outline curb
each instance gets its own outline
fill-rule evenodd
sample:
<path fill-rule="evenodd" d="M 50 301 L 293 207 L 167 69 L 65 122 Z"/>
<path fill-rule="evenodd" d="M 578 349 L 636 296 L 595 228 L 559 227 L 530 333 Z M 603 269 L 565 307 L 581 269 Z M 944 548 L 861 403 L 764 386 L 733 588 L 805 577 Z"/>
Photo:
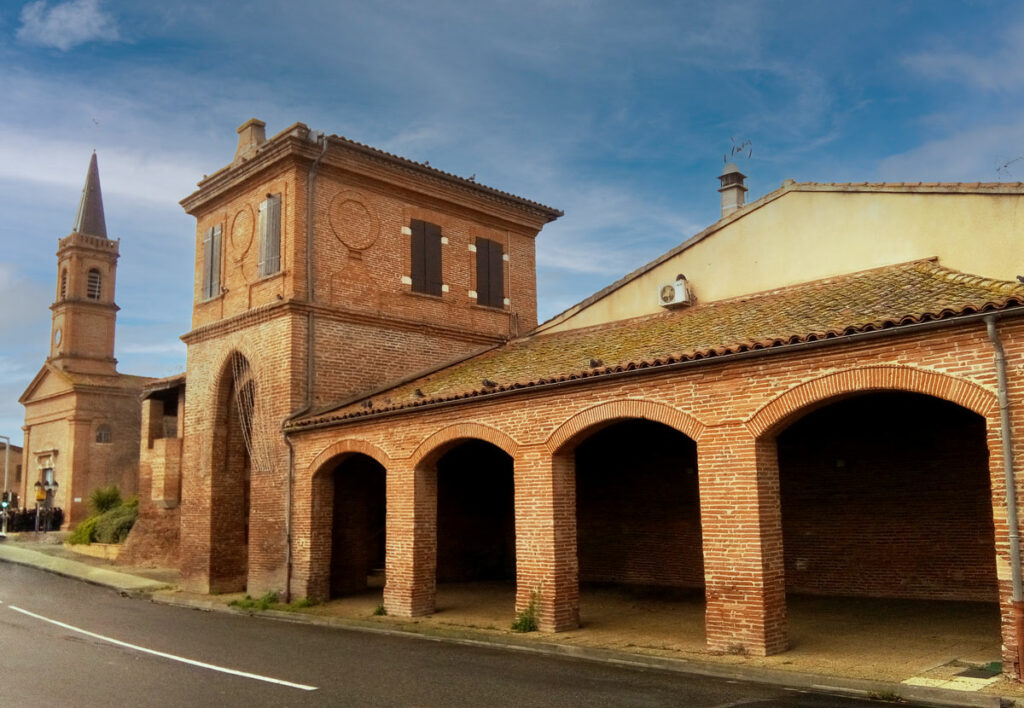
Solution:
<path fill-rule="evenodd" d="M 491 648 L 676 673 L 750 682 L 859 698 L 890 696 L 928 706 L 998 708 L 1017 705 L 1013 698 L 874 680 L 847 678 L 753 667 L 727 666 L 690 660 L 647 656 L 606 649 L 493 636 L 466 629 L 442 630 L 419 627 L 413 628 L 382 627 L 375 623 L 354 619 L 321 617 L 300 613 L 275 610 L 255 611 L 236 609 L 212 599 L 181 597 L 159 591 L 173 589 L 168 584 L 49 555 L 41 552 L 7 546 L 4 550 L 16 551 L 15 557 L 0 557 L 0 561 L 30 567 L 114 590 L 126 597 L 149 600 L 158 604 L 186 607 L 198 610 L 247 615 L 258 618 L 392 636 Z"/>
<path fill-rule="evenodd" d="M 213 600 L 177 597 L 172 594 L 157 594 L 147 595 L 155 603 L 223 613 L 247 615 L 258 618 L 383 635 L 498 649 L 691 675 L 757 683 L 865 699 L 880 696 L 896 696 L 900 699 L 928 706 L 941 706 L 991 708 L 1016 705 L 1014 699 L 991 695 L 873 680 L 847 678 L 753 667 L 726 666 L 689 660 L 647 656 L 606 649 L 502 638 L 466 630 L 439 631 L 421 628 L 416 629 L 384 627 L 365 621 L 342 618 L 329 618 L 276 610 L 255 611 L 236 609 Z"/>

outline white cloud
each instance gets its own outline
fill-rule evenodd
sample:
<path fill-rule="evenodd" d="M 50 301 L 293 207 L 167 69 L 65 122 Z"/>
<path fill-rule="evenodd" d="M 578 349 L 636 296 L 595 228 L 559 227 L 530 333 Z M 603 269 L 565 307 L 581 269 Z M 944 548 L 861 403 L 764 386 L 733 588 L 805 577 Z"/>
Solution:
<path fill-rule="evenodd" d="M 72 0 L 49 7 L 46 0 L 38 0 L 24 5 L 20 17 L 22 25 L 17 32 L 17 37 L 24 42 L 58 49 L 65 52 L 79 45 L 93 41 L 115 41 L 120 39 L 117 23 L 113 16 L 100 10 L 98 0 Z"/>
<path fill-rule="evenodd" d="M 999 38 L 988 45 L 991 49 L 987 54 L 981 55 L 955 50 L 949 47 L 943 47 L 921 52 L 904 57 L 903 62 L 909 69 L 930 79 L 960 83 L 972 88 L 993 92 L 1018 90 L 1024 86 L 1024 23 L 1018 22 L 1007 27 Z"/>
<path fill-rule="evenodd" d="M 1024 153 L 1024 125 L 1013 122 L 1006 124 L 977 125 L 945 137 L 927 142 L 911 150 L 887 158 L 881 162 L 879 169 L 882 179 L 893 181 L 1024 181 L 1024 161 L 1017 161 Z"/>

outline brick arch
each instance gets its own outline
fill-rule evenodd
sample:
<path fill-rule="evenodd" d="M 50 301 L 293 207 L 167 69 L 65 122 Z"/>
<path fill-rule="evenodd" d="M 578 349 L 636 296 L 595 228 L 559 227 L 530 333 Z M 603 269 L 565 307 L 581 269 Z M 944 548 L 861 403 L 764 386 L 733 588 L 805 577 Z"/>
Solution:
<path fill-rule="evenodd" d="M 697 443 L 706 426 L 695 417 L 667 404 L 640 399 L 623 399 L 600 404 L 579 412 L 561 424 L 544 443 L 552 455 L 557 452 L 568 442 L 584 430 L 598 424 L 621 419 L 644 419 L 664 424 L 682 433 Z"/>
<path fill-rule="evenodd" d="M 477 423 L 465 422 L 452 425 L 435 432 L 423 441 L 417 448 L 410 458 L 413 467 L 419 465 L 422 461 L 447 443 L 461 439 L 480 439 L 492 444 L 504 451 L 508 455 L 514 458 L 520 444 L 505 433 L 495 428 Z"/>
<path fill-rule="evenodd" d="M 756 439 L 778 430 L 796 414 L 849 394 L 876 391 L 901 391 L 924 394 L 957 404 L 986 418 L 997 404 L 996 394 L 973 382 L 946 374 L 898 365 L 880 365 L 849 369 L 804 382 L 788 390 L 763 406 L 744 422 Z"/>
<path fill-rule="evenodd" d="M 354 453 L 363 454 L 373 459 L 387 470 L 391 463 L 390 456 L 384 451 L 372 444 L 359 439 L 350 438 L 337 441 L 331 444 L 319 453 L 307 467 L 311 478 L 319 475 L 325 468 L 330 461 L 339 456 Z"/>

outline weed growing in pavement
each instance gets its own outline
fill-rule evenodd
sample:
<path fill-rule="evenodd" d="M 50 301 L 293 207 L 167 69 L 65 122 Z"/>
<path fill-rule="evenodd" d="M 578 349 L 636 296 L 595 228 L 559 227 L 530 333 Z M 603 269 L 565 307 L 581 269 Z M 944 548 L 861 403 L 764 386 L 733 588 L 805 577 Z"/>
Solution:
<path fill-rule="evenodd" d="M 538 628 L 537 620 L 539 596 L 538 591 L 532 591 L 529 603 L 526 608 L 519 612 L 516 616 L 510 628 L 516 632 L 524 633 L 536 631 Z"/>
<path fill-rule="evenodd" d="M 248 610 L 263 611 L 268 609 L 279 601 L 276 593 L 270 591 L 256 600 L 247 594 L 245 598 L 231 601 L 228 605 L 241 609 Z"/>
<path fill-rule="evenodd" d="M 378 604 L 375 608 L 373 612 L 373 616 L 387 616 L 387 610 L 383 604 Z"/>

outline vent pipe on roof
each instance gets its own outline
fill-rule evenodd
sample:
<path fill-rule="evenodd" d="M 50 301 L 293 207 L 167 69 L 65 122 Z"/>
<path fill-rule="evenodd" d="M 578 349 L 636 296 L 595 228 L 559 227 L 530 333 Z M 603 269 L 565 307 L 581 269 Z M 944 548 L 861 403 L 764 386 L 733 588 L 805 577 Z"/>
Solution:
<path fill-rule="evenodd" d="M 722 217 L 729 215 L 743 206 L 745 202 L 745 194 L 747 190 L 744 182 L 746 177 L 734 163 L 728 163 L 719 177 L 721 185 L 718 190 L 721 194 Z"/>
<path fill-rule="evenodd" d="M 239 136 L 238 145 L 234 159 L 236 162 L 242 159 L 250 158 L 256 151 L 258 147 L 266 141 L 265 128 L 266 123 L 255 118 L 251 118 L 240 126 L 238 127 L 237 132 Z"/>

